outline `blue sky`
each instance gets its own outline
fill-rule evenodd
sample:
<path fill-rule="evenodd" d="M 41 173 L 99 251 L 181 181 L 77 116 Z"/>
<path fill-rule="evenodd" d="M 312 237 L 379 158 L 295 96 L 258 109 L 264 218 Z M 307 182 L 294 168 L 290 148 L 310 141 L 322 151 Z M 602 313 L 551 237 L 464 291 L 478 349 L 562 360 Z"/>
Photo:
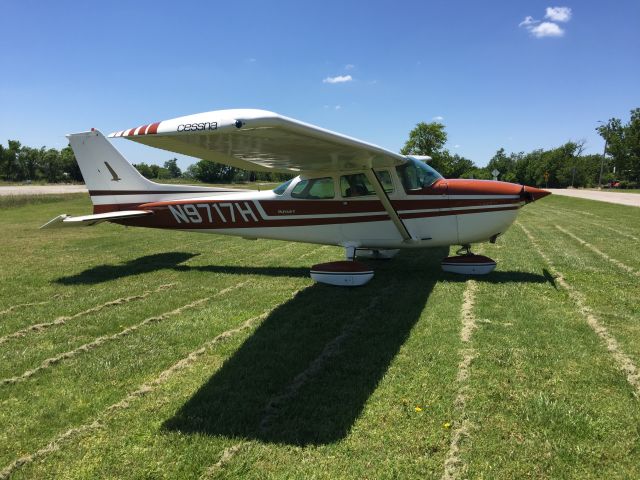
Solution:
<path fill-rule="evenodd" d="M 463 1 L 321 1 L 163 2 L 46 2 L 4 0 L 0 42 L 0 143 L 14 138 L 29 146 L 64 147 L 64 134 L 96 127 L 105 133 L 182 115 L 226 108 L 264 108 L 398 151 L 417 122 L 442 118 L 449 135 L 448 148 L 483 166 L 500 146 L 513 152 L 553 147 L 570 140 L 586 139 L 587 153 L 600 153 L 603 143 L 594 130 L 598 122 L 614 116 L 627 119 L 629 110 L 640 105 L 640 2 L 634 0 L 565 2 Z M 119 139 L 113 143 L 131 160 L 161 163 L 174 155 Z M 193 160 L 179 157 L 182 168 Z"/>

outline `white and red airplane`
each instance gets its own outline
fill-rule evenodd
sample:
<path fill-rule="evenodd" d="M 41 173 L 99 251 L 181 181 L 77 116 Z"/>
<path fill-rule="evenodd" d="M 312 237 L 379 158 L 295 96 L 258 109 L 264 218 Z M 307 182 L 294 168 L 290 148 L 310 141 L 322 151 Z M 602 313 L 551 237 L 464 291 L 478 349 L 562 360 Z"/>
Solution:
<path fill-rule="evenodd" d="M 399 249 L 462 245 L 466 254 L 442 260 L 444 270 L 462 273 L 489 273 L 496 263 L 486 257 L 470 254 L 470 244 L 494 240 L 513 223 L 521 206 L 550 194 L 542 189 L 498 181 L 445 179 L 425 162 L 428 157 L 405 156 L 371 144 L 267 111 L 250 109 L 214 111 L 181 117 L 112 133 L 109 138 L 124 138 L 155 147 L 249 170 L 294 173 L 300 175 L 270 191 L 254 191 L 208 187 L 159 184 L 146 179 L 120 154 L 105 136 L 96 130 L 68 136 L 94 206 L 93 215 L 72 217 L 60 214 L 41 228 L 93 225 L 106 221 L 132 226 L 172 229 L 238 236 L 251 239 L 262 238 L 341 246 L 345 248 L 347 261 L 312 266 L 311 274 L 316 281 L 340 285 L 361 285 L 373 277 L 373 270 L 356 260 L 356 256 L 389 258 Z"/>

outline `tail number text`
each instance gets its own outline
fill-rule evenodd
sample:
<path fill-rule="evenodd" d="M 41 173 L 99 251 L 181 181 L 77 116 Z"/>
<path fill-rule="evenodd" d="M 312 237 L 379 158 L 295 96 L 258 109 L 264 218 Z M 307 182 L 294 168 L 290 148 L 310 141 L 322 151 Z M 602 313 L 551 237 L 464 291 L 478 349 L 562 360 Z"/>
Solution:
<path fill-rule="evenodd" d="M 226 203 L 214 203 L 181 204 L 173 205 L 169 205 L 169 209 L 178 224 L 185 223 L 190 224 L 213 223 L 236 223 L 236 219 L 241 219 L 246 223 L 252 221 L 259 222 L 249 202 Z"/>

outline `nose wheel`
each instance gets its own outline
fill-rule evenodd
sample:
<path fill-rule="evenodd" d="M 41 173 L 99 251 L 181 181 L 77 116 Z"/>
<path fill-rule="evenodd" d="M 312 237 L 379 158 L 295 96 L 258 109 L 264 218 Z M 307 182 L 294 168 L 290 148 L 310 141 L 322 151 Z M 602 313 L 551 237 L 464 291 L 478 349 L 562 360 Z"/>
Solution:
<path fill-rule="evenodd" d="M 490 273 L 496 268 L 496 262 L 492 259 L 486 256 L 473 254 L 471 251 L 471 247 L 468 243 L 456 251 L 456 256 L 447 257 L 441 261 L 441 268 L 446 272 L 464 275 L 485 275 Z"/>

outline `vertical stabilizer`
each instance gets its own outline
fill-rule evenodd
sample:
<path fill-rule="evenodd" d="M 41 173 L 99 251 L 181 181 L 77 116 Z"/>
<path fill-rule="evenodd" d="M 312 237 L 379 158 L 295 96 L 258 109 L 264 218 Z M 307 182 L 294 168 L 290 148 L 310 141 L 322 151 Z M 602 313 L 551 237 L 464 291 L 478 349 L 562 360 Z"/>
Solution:
<path fill-rule="evenodd" d="M 67 135 L 91 198 L 94 205 L 94 213 L 101 213 L 119 210 L 127 210 L 143 203 L 181 199 L 196 198 L 227 193 L 235 193 L 242 190 L 184 185 L 172 185 L 155 183 L 143 177 L 133 165 L 127 161 L 124 157 L 100 131 L 93 130 L 88 132 Z"/>
<path fill-rule="evenodd" d="M 93 129 L 92 131 L 68 135 L 69 142 L 74 152 L 83 177 L 89 191 L 132 190 L 153 190 L 155 184 L 142 176 L 99 131 Z"/>

